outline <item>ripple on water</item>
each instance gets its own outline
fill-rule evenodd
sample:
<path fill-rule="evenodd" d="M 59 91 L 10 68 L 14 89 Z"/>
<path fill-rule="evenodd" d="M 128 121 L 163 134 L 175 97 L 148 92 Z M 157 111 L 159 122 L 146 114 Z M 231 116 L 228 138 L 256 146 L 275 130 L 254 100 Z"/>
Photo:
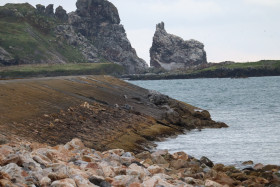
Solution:
<path fill-rule="evenodd" d="M 213 119 L 217 121 L 222 121 L 228 124 L 230 127 L 226 129 L 205 129 L 201 131 L 192 131 L 172 139 L 162 142 L 158 142 L 158 149 L 167 149 L 172 152 L 183 151 L 196 157 L 206 156 L 218 163 L 231 164 L 237 164 L 244 161 L 252 160 L 256 163 L 273 164 L 280 165 L 280 77 L 258 77 L 260 78 L 238 79 L 199 79 L 177 80 L 138 81 L 131 81 L 132 83 L 146 88 L 155 90 L 198 107 L 208 110 L 211 114 Z"/>

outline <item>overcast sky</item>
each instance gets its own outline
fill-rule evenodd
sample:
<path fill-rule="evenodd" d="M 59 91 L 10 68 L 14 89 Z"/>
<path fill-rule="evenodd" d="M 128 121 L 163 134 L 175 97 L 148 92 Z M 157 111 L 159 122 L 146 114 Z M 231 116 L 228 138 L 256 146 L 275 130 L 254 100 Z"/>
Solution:
<path fill-rule="evenodd" d="M 167 32 L 177 35 L 186 40 L 195 39 L 204 43 L 209 62 L 217 62 L 229 60 L 238 61 L 252 61 L 264 59 L 280 59 L 280 0 L 184 0 L 110 0 L 118 8 L 121 20 L 121 24 L 125 27 L 128 37 L 140 57 L 144 59 L 149 63 L 149 49 L 152 44 L 152 38 L 155 31 L 155 27 L 157 23 L 164 21 Z M 43 1 L 37 0 L 0 0 L 0 6 L 9 3 L 19 3 L 28 2 L 33 5 L 40 4 L 47 5 L 51 3 L 56 6 L 61 5 L 69 12 L 76 9 L 75 4 L 77 0 L 47 0 Z"/>

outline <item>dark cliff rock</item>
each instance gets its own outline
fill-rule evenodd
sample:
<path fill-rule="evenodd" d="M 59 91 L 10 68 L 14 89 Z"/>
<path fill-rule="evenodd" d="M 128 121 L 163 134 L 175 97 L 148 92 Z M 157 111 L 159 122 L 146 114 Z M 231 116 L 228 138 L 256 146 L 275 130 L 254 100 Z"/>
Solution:
<path fill-rule="evenodd" d="M 61 20 L 66 21 L 68 20 L 68 16 L 66 10 L 64 10 L 62 6 L 58 6 L 55 11 L 55 15 L 57 18 Z"/>
<path fill-rule="evenodd" d="M 55 6 L 53 4 L 49 4 L 46 8 L 45 10 L 45 14 L 52 17 L 54 16 L 54 10 L 53 6 Z"/>
<path fill-rule="evenodd" d="M 181 38 L 177 36 L 167 33 L 164 27 L 164 23 L 162 22 L 156 26 L 156 31 L 153 38 L 153 43 L 151 49 L 150 48 L 151 66 L 158 68 L 162 68 L 166 70 L 170 70 L 183 69 L 193 66 L 207 63 L 206 54 L 203 44 L 195 40 L 189 40 L 185 41 Z"/>
<path fill-rule="evenodd" d="M 137 57 L 136 51 L 132 47 L 126 35 L 124 28 L 120 23 L 120 20 L 117 8 L 113 4 L 108 1 L 98 0 L 78 0 L 76 4 L 77 8 L 76 12 L 69 15 L 69 21 L 70 23 L 78 33 L 80 33 L 91 41 L 98 50 L 100 55 L 108 60 L 122 65 L 127 68 L 129 73 L 134 73 L 143 71 L 148 67 L 144 60 Z"/>

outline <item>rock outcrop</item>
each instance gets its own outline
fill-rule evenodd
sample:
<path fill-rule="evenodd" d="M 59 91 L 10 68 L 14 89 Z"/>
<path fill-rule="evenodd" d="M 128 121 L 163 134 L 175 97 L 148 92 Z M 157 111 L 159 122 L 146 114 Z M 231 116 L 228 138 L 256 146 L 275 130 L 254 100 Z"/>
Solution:
<path fill-rule="evenodd" d="M 76 4 L 77 10 L 68 14 L 61 6 L 57 7 L 55 13 L 53 4 L 46 6 L 38 4 L 35 8 L 28 3 L 22 4 L 8 4 L 0 8 L 0 18 L 5 23 L 10 22 L 5 25 L 7 32 L 17 27 L 17 36 L 12 33 L 6 32 L 0 38 L 1 55 L 1 65 L 12 65 L 8 57 L 17 59 L 16 64 L 28 64 L 57 63 L 72 63 L 87 62 L 94 63 L 109 62 L 121 65 L 131 74 L 144 72 L 148 66 L 145 61 L 138 57 L 135 50 L 131 45 L 127 37 L 124 27 L 120 23 L 120 19 L 117 8 L 113 4 L 106 0 L 78 0 Z M 18 36 L 21 38 L 25 38 L 25 40 L 20 40 L 16 38 Z M 3 52 L 5 49 L 6 53 Z"/>
<path fill-rule="evenodd" d="M 164 27 L 164 23 L 162 22 L 156 25 L 156 31 L 153 38 L 153 43 L 150 52 L 151 61 L 150 62 L 151 66 L 157 68 L 162 68 L 168 70 L 185 69 L 189 67 L 207 63 L 206 54 L 203 44 L 195 40 L 189 40 L 185 41 L 181 38 L 177 36 L 167 33 Z"/>
<path fill-rule="evenodd" d="M 148 67 L 144 60 L 140 59 L 137 55 L 135 49 L 133 49 L 126 35 L 123 25 L 120 24 L 120 20 L 117 8 L 113 4 L 106 0 L 78 0 L 76 4 L 77 8 L 76 12 L 69 15 L 69 21 L 76 31 L 81 34 L 92 42 L 99 52 L 99 55 L 110 61 L 120 64 L 127 68 L 130 73 L 142 72 Z"/>

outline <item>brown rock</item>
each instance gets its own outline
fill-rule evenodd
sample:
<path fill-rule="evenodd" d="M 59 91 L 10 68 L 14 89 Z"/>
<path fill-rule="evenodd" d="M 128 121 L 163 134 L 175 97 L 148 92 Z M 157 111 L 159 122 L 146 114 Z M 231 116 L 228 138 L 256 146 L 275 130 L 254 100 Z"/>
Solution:
<path fill-rule="evenodd" d="M 146 160 L 147 159 L 151 159 L 152 158 L 150 153 L 147 151 L 143 151 L 145 152 L 142 152 L 136 155 L 135 157 L 139 159 Z"/>
<path fill-rule="evenodd" d="M 210 180 L 207 179 L 205 182 L 205 187 L 226 187 L 214 181 Z"/>
<path fill-rule="evenodd" d="M 170 166 L 177 170 L 181 168 L 184 168 L 188 166 L 188 161 L 187 160 L 177 159 L 179 160 L 175 160 L 171 161 Z"/>
<path fill-rule="evenodd" d="M 264 168 L 264 165 L 260 163 L 256 164 L 253 168 L 256 170 L 260 170 Z"/>
<path fill-rule="evenodd" d="M 69 178 L 65 179 L 59 180 L 53 182 L 51 185 L 51 187 L 77 187 L 77 186 L 74 180 Z"/>
<path fill-rule="evenodd" d="M 246 161 L 241 164 L 243 165 L 253 165 L 254 163 L 254 162 L 250 160 L 251 161 Z"/>
<path fill-rule="evenodd" d="M 40 186 L 45 187 L 52 185 L 51 184 L 51 179 L 48 177 L 43 177 L 39 182 Z"/>
<path fill-rule="evenodd" d="M 224 173 L 218 173 L 217 177 L 213 180 L 217 182 L 220 184 L 231 186 L 234 186 L 235 181 L 230 177 Z"/>
<path fill-rule="evenodd" d="M 184 152 L 177 152 L 172 155 L 174 159 L 188 160 L 189 159 L 188 155 Z"/>
<path fill-rule="evenodd" d="M 66 144 L 65 145 L 64 147 L 68 150 L 81 150 L 85 148 L 84 144 L 83 143 L 80 139 L 75 138 L 75 139 L 72 140 Z"/>
<path fill-rule="evenodd" d="M 164 173 L 164 168 L 162 168 L 157 165 L 153 165 L 151 166 L 150 166 L 147 168 L 150 173 L 154 175 L 155 174 L 160 173 Z"/>

